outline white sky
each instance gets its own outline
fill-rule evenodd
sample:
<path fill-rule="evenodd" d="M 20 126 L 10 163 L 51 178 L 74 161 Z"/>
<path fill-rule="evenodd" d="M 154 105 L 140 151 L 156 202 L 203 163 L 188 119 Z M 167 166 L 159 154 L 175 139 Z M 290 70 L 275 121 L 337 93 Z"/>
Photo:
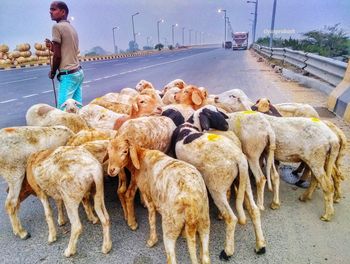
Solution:
<path fill-rule="evenodd" d="M 242 0 L 107 0 L 103 1 L 93 0 L 67 0 L 66 2 L 70 9 L 70 15 L 75 18 L 72 23 L 78 32 L 80 40 L 80 50 L 85 51 L 99 45 L 108 51 L 113 51 L 113 42 L 112 27 L 119 26 L 120 30 L 116 31 L 116 45 L 125 50 L 132 39 L 132 30 L 131 15 L 137 12 L 141 13 L 134 17 L 135 25 L 135 32 L 141 33 L 136 38 L 140 47 L 146 45 L 148 37 L 153 44 L 157 44 L 157 20 L 162 18 L 166 21 L 160 24 L 160 38 L 162 43 L 166 37 L 169 45 L 172 41 L 172 25 L 178 22 L 179 26 L 175 28 L 175 42 L 182 43 L 182 27 L 185 27 L 185 43 L 187 45 L 189 34 L 187 29 L 192 28 L 192 43 L 195 38 L 194 32 L 197 31 L 198 41 L 200 32 L 204 32 L 204 38 L 206 42 L 215 43 L 221 43 L 224 37 L 224 22 L 223 13 L 219 14 L 216 9 L 221 8 L 226 9 L 234 31 L 250 31 L 251 25 L 249 19 L 253 19 L 254 5 Z M 16 45 L 25 42 L 29 43 L 33 46 L 35 42 L 42 42 L 46 38 L 51 38 L 51 28 L 54 22 L 50 20 L 49 9 L 51 1 L 45 0 L 1 0 L 0 15 L 0 44 L 8 44 L 11 50 L 15 49 Z M 296 32 L 295 36 L 313 29 L 321 29 L 325 25 L 333 25 L 340 22 L 342 27 L 350 34 L 350 0 L 278 0 L 275 23 L 275 30 L 292 30 Z M 257 31 L 257 37 L 264 36 L 264 30 L 270 30 L 273 0 L 259 0 Z M 283 34 L 277 36 L 288 36 Z"/>

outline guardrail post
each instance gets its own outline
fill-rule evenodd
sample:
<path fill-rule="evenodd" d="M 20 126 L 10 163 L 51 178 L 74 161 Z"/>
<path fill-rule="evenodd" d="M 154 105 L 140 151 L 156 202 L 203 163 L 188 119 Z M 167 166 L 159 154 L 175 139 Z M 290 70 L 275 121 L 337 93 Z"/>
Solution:
<path fill-rule="evenodd" d="M 333 112 L 335 112 L 341 116 L 348 122 L 350 122 L 350 62 L 348 62 L 347 68 L 342 81 L 341 81 L 331 93 L 328 99 L 327 105 L 329 110 Z"/>

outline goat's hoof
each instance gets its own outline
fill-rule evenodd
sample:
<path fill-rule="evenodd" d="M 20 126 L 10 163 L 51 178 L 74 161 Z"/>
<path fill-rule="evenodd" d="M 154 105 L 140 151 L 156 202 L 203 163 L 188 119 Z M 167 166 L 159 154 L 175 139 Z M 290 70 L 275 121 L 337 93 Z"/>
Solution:
<path fill-rule="evenodd" d="M 64 220 L 59 220 L 58 223 L 59 226 L 64 226 L 66 223 L 66 221 Z"/>
<path fill-rule="evenodd" d="M 244 218 L 239 219 L 239 224 L 242 225 L 246 225 L 247 221 L 247 220 L 244 216 Z"/>
<path fill-rule="evenodd" d="M 263 247 L 257 250 L 255 248 L 255 252 L 257 255 L 261 255 L 266 253 L 266 247 Z"/>
<path fill-rule="evenodd" d="M 331 216 L 324 214 L 326 215 L 324 215 L 319 218 L 323 221 L 328 222 L 331 220 Z"/>
<path fill-rule="evenodd" d="M 74 250 L 70 250 L 68 247 L 66 250 L 65 248 L 64 255 L 65 257 L 69 257 L 73 256 L 76 252 Z"/>
<path fill-rule="evenodd" d="M 131 230 L 135 231 L 138 227 L 138 224 L 136 223 L 132 223 L 134 224 L 128 224 Z"/>
<path fill-rule="evenodd" d="M 32 235 L 28 232 L 24 232 L 23 234 L 19 235 L 22 240 L 26 240 L 30 238 L 31 236 Z"/>
<path fill-rule="evenodd" d="M 223 217 L 221 213 L 220 212 L 217 216 L 217 220 L 223 220 Z"/>
<path fill-rule="evenodd" d="M 258 205 L 258 209 L 259 207 L 260 211 L 264 211 L 265 209 L 266 208 L 262 205 Z"/>
<path fill-rule="evenodd" d="M 147 242 L 147 246 L 149 247 L 153 247 L 158 241 L 157 237 L 156 239 L 149 239 Z"/>
<path fill-rule="evenodd" d="M 57 240 L 56 234 L 55 236 L 50 237 L 49 235 L 48 242 L 50 244 L 51 244 Z"/>
<path fill-rule="evenodd" d="M 310 200 L 310 198 L 306 197 L 308 196 L 302 195 L 299 197 L 299 201 L 303 202 L 307 202 L 305 201 Z"/>
<path fill-rule="evenodd" d="M 102 246 L 102 253 L 106 254 L 109 253 L 112 247 L 112 243 L 111 241 L 107 243 Z"/>
<path fill-rule="evenodd" d="M 280 208 L 280 203 L 278 203 L 272 202 L 270 206 L 271 209 L 275 210 Z"/>
<path fill-rule="evenodd" d="M 97 217 L 92 219 L 89 221 L 93 224 L 97 224 L 99 221 L 99 219 Z"/>
<path fill-rule="evenodd" d="M 222 260 L 227 261 L 229 260 L 231 256 L 228 256 L 225 251 L 226 250 L 222 250 L 219 257 L 221 261 Z"/>

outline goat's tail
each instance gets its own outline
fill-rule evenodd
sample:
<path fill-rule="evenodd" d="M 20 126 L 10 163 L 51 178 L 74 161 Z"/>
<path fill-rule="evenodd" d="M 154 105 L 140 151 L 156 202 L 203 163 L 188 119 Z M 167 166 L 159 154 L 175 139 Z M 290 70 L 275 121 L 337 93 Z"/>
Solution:
<path fill-rule="evenodd" d="M 337 178 L 339 180 L 345 180 L 345 175 L 342 173 L 341 168 L 341 163 L 345 155 L 346 155 L 347 139 L 343 131 L 334 124 L 331 122 L 327 120 L 323 120 L 323 121 L 337 136 L 339 140 L 340 145 L 339 152 L 335 161 L 335 165 L 333 168 L 332 176 Z"/>
<path fill-rule="evenodd" d="M 266 174 L 268 187 L 269 191 L 272 191 L 271 175 L 273 163 L 274 163 L 274 154 L 276 147 L 276 137 L 274 131 L 271 129 L 269 129 L 268 142 L 267 158 L 266 167 Z"/>

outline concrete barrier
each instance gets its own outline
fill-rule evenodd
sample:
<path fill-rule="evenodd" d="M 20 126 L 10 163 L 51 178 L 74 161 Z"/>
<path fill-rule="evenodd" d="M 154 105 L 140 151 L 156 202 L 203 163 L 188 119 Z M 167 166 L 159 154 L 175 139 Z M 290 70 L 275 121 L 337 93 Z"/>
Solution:
<path fill-rule="evenodd" d="M 338 115 L 342 117 L 345 121 L 350 122 L 350 63 L 348 62 L 347 68 L 342 81 L 341 81 L 331 93 L 328 99 L 327 105 L 329 110 L 336 113 Z"/>

